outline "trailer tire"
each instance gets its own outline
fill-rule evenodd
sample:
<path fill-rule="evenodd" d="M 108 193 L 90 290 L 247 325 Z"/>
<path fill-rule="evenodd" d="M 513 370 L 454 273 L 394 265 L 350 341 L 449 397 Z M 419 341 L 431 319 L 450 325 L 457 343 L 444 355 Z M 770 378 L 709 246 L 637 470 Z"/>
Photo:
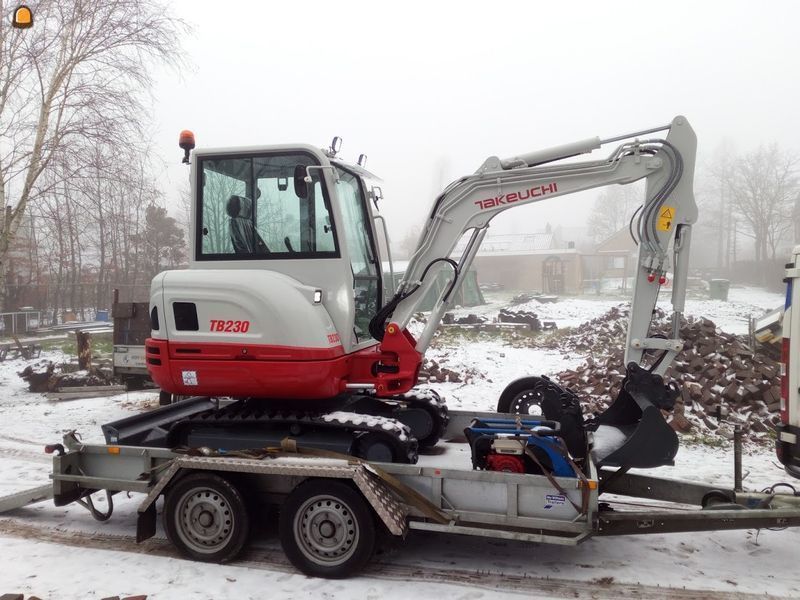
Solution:
<path fill-rule="evenodd" d="M 375 544 L 375 525 L 370 507 L 358 492 L 346 483 L 329 479 L 312 479 L 300 485 L 291 492 L 281 507 L 279 523 L 279 536 L 284 552 L 294 566 L 307 575 L 328 578 L 344 578 L 361 570 L 372 556 Z"/>
<path fill-rule="evenodd" d="M 193 473 L 179 480 L 167 491 L 164 507 L 164 525 L 168 538 L 184 555 L 199 561 L 220 563 L 230 561 L 238 555 L 247 540 L 250 529 L 250 521 L 246 503 L 238 489 L 227 480 L 213 473 Z"/>

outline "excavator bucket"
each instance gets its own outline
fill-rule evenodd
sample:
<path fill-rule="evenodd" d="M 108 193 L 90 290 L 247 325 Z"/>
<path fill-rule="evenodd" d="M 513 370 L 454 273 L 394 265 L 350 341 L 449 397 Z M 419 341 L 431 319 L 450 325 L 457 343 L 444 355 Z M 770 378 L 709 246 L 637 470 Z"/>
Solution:
<path fill-rule="evenodd" d="M 663 378 L 640 367 L 635 363 L 630 363 L 618 397 L 601 415 L 587 425 L 587 430 L 593 431 L 592 457 L 597 467 L 608 466 L 624 468 L 650 468 L 672 464 L 678 449 L 678 439 L 674 430 L 666 422 L 660 410 L 671 410 L 678 395 L 677 389 L 664 384 Z"/>

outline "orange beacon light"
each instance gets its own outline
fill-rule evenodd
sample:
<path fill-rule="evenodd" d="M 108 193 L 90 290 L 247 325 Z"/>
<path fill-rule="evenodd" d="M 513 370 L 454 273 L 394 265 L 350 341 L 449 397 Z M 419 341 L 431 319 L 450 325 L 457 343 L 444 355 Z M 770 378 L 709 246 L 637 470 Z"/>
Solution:
<path fill-rule="evenodd" d="M 30 8 L 24 5 L 19 5 L 14 11 L 12 17 L 12 26 L 16 28 L 23 29 L 30 28 L 33 24 L 33 14 Z"/>
<path fill-rule="evenodd" d="M 185 165 L 190 163 L 189 156 L 191 150 L 195 148 L 195 138 L 193 132 L 189 130 L 184 130 L 180 132 L 179 141 L 179 147 L 184 150 L 184 156 L 182 161 Z"/>

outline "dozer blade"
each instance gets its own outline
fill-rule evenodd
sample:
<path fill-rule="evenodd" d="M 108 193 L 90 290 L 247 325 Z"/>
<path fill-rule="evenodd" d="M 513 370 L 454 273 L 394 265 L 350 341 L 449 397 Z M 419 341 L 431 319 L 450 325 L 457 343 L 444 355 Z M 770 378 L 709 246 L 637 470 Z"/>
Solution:
<path fill-rule="evenodd" d="M 661 376 L 653 374 L 634 363 L 630 363 L 618 397 L 587 429 L 594 430 L 591 454 L 597 467 L 612 466 L 623 468 L 650 468 L 672 464 L 679 445 L 676 433 L 664 420 L 660 409 L 671 410 L 679 392 L 675 388 L 665 385 Z"/>
<path fill-rule="evenodd" d="M 218 403 L 209 397 L 193 397 L 140 414 L 133 415 L 101 426 L 107 444 L 112 444 L 154 447 L 168 447 L 168 435 L 171 428 L 175 423 L 216 407 Z"/>

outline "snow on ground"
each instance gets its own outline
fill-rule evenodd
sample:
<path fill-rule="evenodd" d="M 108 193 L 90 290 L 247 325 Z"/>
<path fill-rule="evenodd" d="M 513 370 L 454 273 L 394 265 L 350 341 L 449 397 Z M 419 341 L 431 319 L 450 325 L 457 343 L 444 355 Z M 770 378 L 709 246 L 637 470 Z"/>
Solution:
<path fill-rule="evenodd" d="M 534 374 L 553 376 L 564 370 L 578 366 L 583 360 L 579 357 L 570 358 L 556 351 L 526 348 L 513 348 L 496 341 L 482 341 L 478 343 L 450 345 L 439 345 L 429 350 L 426 356 L 443 367 L 454 368 L 460 371 L 469 369 L 485 376 L 475 377 L 468 383 L 439 382 L 432 385 L 446 400 L 449 407 L 456 409 L 487 411 L 495 411 L 498 398 L 507 384 L 518 378 Z"/>
<path fill-rule="evenodd" d="M 686 305 L 686 313 L 692 316 L 709 318 L 720 328 L 725 332 L 737 334 L 748 334 L 748 321 L 750 316 L 759 317 L 765 312 L 784 305 L 785 297 L 781 294 L 750 287 L 731 287 L 728 301 L 694 298 L 687 298 Z M 662 308 L 667 309 L 669 302 L 662 300 L 658 303 Z"/>
<path fill-rule="evenodd" d="M 468 371 L 476 373 L 469 383 L 437 382 L 434 387 L 447 399 L 448 405 L 455 409 L 494 410 L 498 399 L 505 386 L 516 378 L 532 375 L 554 376 L 559 372 L 577 367 L 586 357 L 574 354 L 566 355 L 554 350 L 511 347 L 483 332 L 474 342 L 465 337 L 437 338 L 425 356 L 441 365 L 461 372 Z M 759 316 L 783 303 L 783 295 L 749 287 L 735 287 L 730 290 L 728 302 L 703 298 L 688 298 L 686 304 L 686 314 L 695 318 L 704 317 L 713 320 L 718 327 L 728 333 L 747 334 L 749 316 Z M 536 312 L 541 320 L 554 320 L 559 328 L 573 327 L 603 315 L 611 308 L 630 301 L 620 297 L 612 298 L 600 297 L 563 298 L 555 303 L 540 303 L 536 301 L 510 306 L 511 310 L 522 310 Z M 487 305 L 455 309 L 456 316 L 475 314 L 492 318 L 501 308 L 509 307 L 508 303 L 514 293 L 504 292 L 497 294 L 489 294 Z M 659 306 L 669 310 L 669 300 L 667 296 L 660 298 Z M 415 324 L 414 334 L 422 330 L 421 324 Z"/>
<path fill-rule="evenodd" d="M 574 548 L 412 532 L 404 543 L 383 544 L 374 566 L 355 579 L 333 582 L 311 579 L 297 573 L 282 557 L 273 522 L 255 535 L 253 556 L 229 565 L 207 565 L 181 559 L 166 545 L 160 529 L 150 550 L 134 546 L 136 508 L 142 496 L 115 497 L 115 514 L 107 523 L 98 523 L 80 506 L 55 507 L 49 501 L 0 517 L 0 593 L 19 592 L 47 598 L 93 598 L 140 593 L 152 599 L 260 598 L 269 597 L 346 599 L 353 598 L 397 599 L 410 597 L 495 598 L 526 596 L 543 597 L 615 597 L 615 584 L 636 584 L 708 591 L 711 598 L 725 592 L 800 598 L 800 573 L 796 568 L 796 550 L 800 545 L 800 531 L 747 531 L 596 538 Z M 19 359 L 0 363 L 0 496 L 46 483 L 50 459 L 40 452 L 45 443 L 59 442 L 63 433 L 76 428 L 88 442 L 101 442 L 100 425 L 157 404 L 154 392 L 139 392 L 111 397 L 52 403 L 39 394 L 31 394 L 16 373 L 26 364 Z M 509 347 L 498 340 L 455 340 L 448 344 L 437 344 L 429 356 L 441 364 L 462 370 L 466 366 L 481 374 L 470 383 L 432 383 L 454 409 L 492 410 L 503 387 L 514 378 L 531 374 L 554 374 L 580 361 L 551 350 Z M 781 296 L 747 288 L 732 288 L 729 303 L 697 299 L 687 302 L 687 313 L 712 318 L 724 331 L 746 332 L 746 317 L 780 305 Z M 648 471 L 654 475 L 703 481 L 730 487 L 732 479 L 732 450 L 685 444 L 678 453 L 675 466 Z M 561 327 L 597 317 L 622 299 L 580 299 L 563 299 L 555 305 L 539 305 L 540 318 L 556 320 Z M 760 489 L 788 478 L 776 465 L 772 448 L 748 447 L 744 457 L 745 487 Z M 564 591 L 538 590 L 528 579 L 565 580 Z M 469 468 L 468 451 L 450 448 L 445 455 Z M 71 545 L 58 539 L 71 535 L 88 536 Z M 104 539 L 118 540 L 121 548 L 101 546 Z M 482 307 L 486 315 L 500 308 Z M 50 352 L 46 358 L 62 358 Z"/>
<path fill-rule="evenodd" d="M 536 313 L 541 321 L 555 321 L 558 328 L 573 327 L 603 315 L 613 306 L 630 303 L 630 296 L 600 296 L 564 297 L 553 303 L 542 303 L 535 301 L 509 306 L 509 302 L 516 292 L 485 293 L 487 304 L 475 307 L 460 308 L 455 311 L 460 317 L 470 313 L 485 316 L 495 316 L 501 308 L 530 311 Z M 738 334 L 748 334 L 748 320 L 750 316 L 760 316 L 767 311 L 783 305 L 785 297 L 781 294 L 747 286 L 736 286 L 730 288 L 728 301 L 712 300 L 705 296 L 689 295 L 686 300 L 686 316 L 711 318 L 723 331 Z M 666 311 L 671 311 L 670 293 L 666 291 L 660 295 L 658 305 Z"/>

